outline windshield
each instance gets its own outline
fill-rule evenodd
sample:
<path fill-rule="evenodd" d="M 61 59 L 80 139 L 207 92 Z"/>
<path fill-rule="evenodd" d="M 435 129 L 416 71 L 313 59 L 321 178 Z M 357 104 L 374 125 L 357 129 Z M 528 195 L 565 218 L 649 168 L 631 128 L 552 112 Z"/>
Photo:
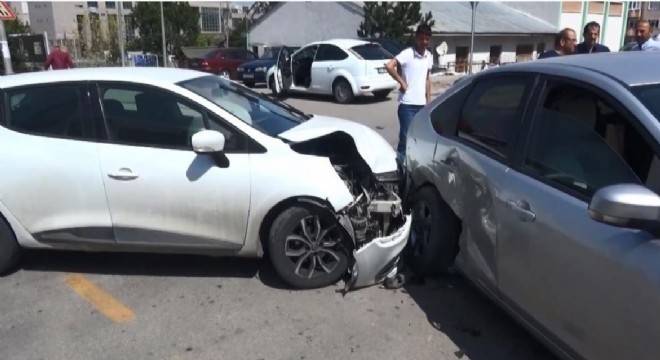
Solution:
<path fill-rule="evenodd" d="M 209 75 L 185 81 L 177 84 L 209 100 L 247 124 L 270 136 L 275 136 L 292 128 L 312 117 L 287 104 L 280 102 L 276 102 L 264 95 L 251 90 L 243 86 L 217 76 Z"/>
<path fill-rule="evenodd" d="M 632 91 L 635 95 L 652 114 L 660 121 L 660 84 L 655 84 L 651 85 L 647 85 L 634 87 Z"/>
<path fill-rule="evenodd" d="M 381 45 L 377 44 L 366 44 L 352 47 L 351 50 L 355 53 L 361 58 L 365 60 L 381 60 L 390 59 L 394 56 L 384 49 Z"/>

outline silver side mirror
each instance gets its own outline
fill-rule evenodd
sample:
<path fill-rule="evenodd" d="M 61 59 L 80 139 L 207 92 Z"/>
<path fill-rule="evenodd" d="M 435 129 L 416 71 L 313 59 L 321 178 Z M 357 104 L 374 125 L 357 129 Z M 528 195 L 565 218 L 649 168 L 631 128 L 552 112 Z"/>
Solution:
<path fill-rule="evenodd" d="M 194 152 L 200 154 L 209 154 L 221 152 L 224 150 L 225 142 L 225 138 L 223 134 L 217 131 L 213 130 L 203 130 L 198 132 L 193 135 L 191 140 L 192 146 Z"/>
<path fill-rule="evenodd" d="M 642 186 L 634 184 L 622 184 L 605 187 L 597 191 L 591 199 L 588 210 L 590 217 L 596 221 L 619 227 L 623 227 L 645 229 L 649 226 L 657 226 L 657 223 L 660 219 L 660 196 L 648 189 Z"/>

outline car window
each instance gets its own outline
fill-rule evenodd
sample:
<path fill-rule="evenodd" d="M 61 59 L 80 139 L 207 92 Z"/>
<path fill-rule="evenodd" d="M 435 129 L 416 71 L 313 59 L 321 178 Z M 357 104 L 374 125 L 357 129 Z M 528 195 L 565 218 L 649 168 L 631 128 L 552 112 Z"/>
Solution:
<path fill-rule="evenodd" d="M 296 61 L 310 60 L 314 59 L 316 52 L 318 48 L 318 45 L 312 45 L 302 49 L 302 50 L 297 53 L 293 55 L 293 60 Z"/>
<path fill-rule="evenodd" d="M 530 89 L 530 79 L 525 76 L 499 76 L 490 78 L 477 82 L 468 96 L 462 109 L 457 128 L 457 136 L 496 156 L 506 157 L 508 152 L 516 137 L 521 124 L 522 117 Z"/>
<path fill-rule="evenodd" d="M 53 137 L 77 139 L 88 139 L 84 133 L 83 99 L 85 96 L 80 85 L 75 84 L 64 84 L 60 85 L 37 86 L 7 91 L 8 101 L 10 106 L 6 126 L 14 130 L 30 134 Z"/>
<path fill-rule="evenodd" d="M 381 60 L 392 59 L 393 55 L 384 49 L 380 44 L 374 43 L 359 45 L 351 48 L 351 51 L 358 56 L 358 58 L 365 60 Z"/>
<path fill-rule="evenodd" d="M 141 146 L 165 147 L 166 148 L 192 150 L 191 141 L 192 135 L 205 129 L 206 112 L 201 108 L 184 101 L 177 96 L 165 91 L 147 87 L 129 85 L 101 84 L 99 91 L 102 101 L 102 106 L 109 133 L 109 140 L 116 143 Z M 215 123 L 209 128 L 222 132 L 225 137 L 225 148 L 228 152 L 241 150 L 245 146 L 243 137 L 226 125 L 221 123 Z"/>
<path fill-rule="evenodd" d="M 633 92 L 642 103 L 655 117 L 657 121 L 660 121 L 660 84 L 654 84 L 650 85 L 646 85 L 633 87 L 632 90 Z"/>
<path fill-rule="evenodd" d="M 461 113 L 462 107 L 469 93 L 470 86 L 466 86 L 451 95 L 430 111 L 430 118 L 432 126 L 437 133 L 441 135 L 452 134 L 456 134 L 456 129 Z"/>
<path fill-rule="evenodd" d="M 340 61 L 345 59 L 349 56 L 343 50 L 336 46 L 328 44 L 321 44 L 316 55 L 315 61 Z"/>
<path fill-rule="evenodd" d="M 249 51 L 245 50 L 244 53 L 244 58 L 250 60 L 258 59 L 257 58 L 257 56 L 253 53 Z"/>
<path fill-rule="evenodd" d="M 524 165 L 526 169 L 535 173 L 550 182 L 559 185 L 587 198 L 592 196 L 598 189 L 606 186 L 624 183 L 634 183 L 644 185 L 657 192 L 660 190 L 660 163 L 655 155 L 651 146 L 627 117 L 615 109 L 611 103 L 588 89 L 558 81 L 550 81 L 547 86 L 541 107 L 536 114 L 531 131 Z"/>

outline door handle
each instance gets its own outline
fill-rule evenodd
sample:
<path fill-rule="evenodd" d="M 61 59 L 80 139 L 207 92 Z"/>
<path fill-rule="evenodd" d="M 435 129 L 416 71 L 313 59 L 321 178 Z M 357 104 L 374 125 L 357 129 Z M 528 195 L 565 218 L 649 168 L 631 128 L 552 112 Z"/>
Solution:
<path fill-rule="evenodd" d="M 109 173 L 107 175 L 111 178 L 119 180 L 132 180 L 137 178 L 140 176 L 137 174 L 132 172 L 132 170 L 128 168 L 120 168 L 119 170 L 111 172 L 107 172 Z"/>
<path fill-rule="evenodd" d="M 525 201 L 521 200 L 517 201 L 513 200 L 507 200 L 506 203 L 508 208 L 512 210 L 521 221 L 526 222 L 534 222 L 536 215 L 531 209 L 530 205 Z"/>
<path fill-rule="evenodd" d="M 331 65 L 327 67 L 328 71 L 331 71 L 335 68 L 333 67 L 335 66 Z"/>

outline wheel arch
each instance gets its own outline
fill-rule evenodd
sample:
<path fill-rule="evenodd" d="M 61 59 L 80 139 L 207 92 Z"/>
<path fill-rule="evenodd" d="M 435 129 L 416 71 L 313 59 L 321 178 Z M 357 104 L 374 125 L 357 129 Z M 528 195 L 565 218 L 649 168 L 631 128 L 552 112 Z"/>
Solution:
<path fill-rule="evenodd" d="M 331 86 L 330 93 L 333 93 L 333 90 L 336 83 L 342 79 L 348 82 L 350 85 L 354 96 L 357 96 L 359 93 L 358 85 L 357 84 L 351 75 L 346 71 L 340 70 L 335 76 L 332 81 Z"/>

